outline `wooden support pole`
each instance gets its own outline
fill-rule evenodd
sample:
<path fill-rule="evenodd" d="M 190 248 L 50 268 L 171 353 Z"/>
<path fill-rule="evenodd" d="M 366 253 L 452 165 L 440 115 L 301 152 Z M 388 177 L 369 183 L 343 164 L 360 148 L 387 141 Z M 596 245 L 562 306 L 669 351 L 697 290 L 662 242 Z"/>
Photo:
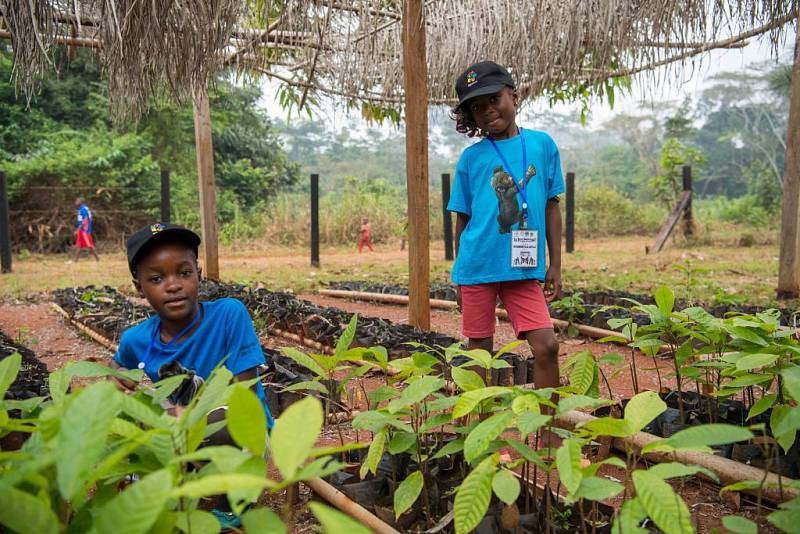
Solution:
<path fill-rule="evenodd" d="M 162 168 L 160 171 L 161 191 L 161 215 L 160 222 L 165 223 L 169 223 L 171 218 L 170 185 L 170 173 L 169 169 Z"/>
<path fill-rule="evenodd" d="M 447 208 L 450 196 L 450 175 L 445 172 L 442 176 L 442 199 L 443 227 L 444 243 L 445 259 L 451 262 L 454 258 L 453 249 L 453 237 L 452 218 L 450 213 Z"/>
<path fill-rule="evenodd" d="M 694 226 L 692 208 L 692 192 L 693 188 L 692 183 L 692 167 L 688 165 L 682 167 L 683 192 L 689 192 L 687 204 L 684 210 L 683 221 L 683 232 L 686 237 L 693 235 Z"/>
<path fill-rule="evenodd" d="M 430 326 L 429 281 L 429 211 L 428 176 L 428 153 L 427 138 L 428 126 L 427 103 L 428 95 L 425 28 L 422 0 L 404 0 L 402 20 L 403 72 L 405 100 L 406 148 L 406 163 L 407 173 L 409 237 L 409 324 L 427 331 Z"/>
<path fill-rule="evenodd" d="M 796 37 L 791 84 L 791 89 L 783 181 L 782 212 L 780 239 L 780 252 L 777 295 L 779 299 L 800 298 L 800 32 Z"/>
<path fill-rule="evenodd" d="M 6 176 L 4 172 L 0 171 L 0 270 L 4 273 L 11 273 L 12 269 L 12 259 L 10 233 L 10 224 L 9 207 Z"/>
<path fill-rule="evenodd" d="M 311 258 L 310 262 L 312 267 L 320 268 L 319 239 L 319 178 L 318 174 L 310 174 L 310 208 L 311 212 L 310 217 L 310 248 Z"/>
<path fill-rule="evenodd" d="M 572 253 L 574 249 L 574 180 L 575 176 L 573 172 L 568 172 L 566 176 L 565 231 L 566 242 L 565 244 L 567 253 Z"/>
<path fill-rule="evenodd" d="M 207 86 L 193 90 L 194 119 L 198 174 L 198 186 L 199 190 L 203 256 L 203 268 L 205 276 L 210 279 L 219 280 L 220 276 L 219 268 L 217 223 L 216 218 L 216 199 L 212 136 L 210 117 L 210 111 Z"/>

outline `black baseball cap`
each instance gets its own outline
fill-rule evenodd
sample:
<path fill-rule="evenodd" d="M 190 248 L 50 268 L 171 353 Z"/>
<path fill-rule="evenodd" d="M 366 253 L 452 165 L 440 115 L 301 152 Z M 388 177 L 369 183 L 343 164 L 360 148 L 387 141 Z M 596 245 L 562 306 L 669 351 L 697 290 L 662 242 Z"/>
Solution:
<path fill-rule="evenodd" d="M 466 101 L 472 98 L 479 96 L 497 93 L 505 87 L 515 88 L 513 79 L 507 70 L 503 66 L 491 61 L 484 61 L 474 64 L 467 69 L 456 79 L 456 91 L 459 99 L 458 106 L 460 106 Z"/>
<path fill-rule="evenodd" d="M 185 244 L 197 254 L 201 240 L 199 236 L 194 232 L 181 226 L 168 223 L 154 223 L 138 230 L 128 238 L 126 244 L 129 269 L 134 274 L 137 261 L 141 255 L 157 243 L 168 242 L 180 242 Z"/>

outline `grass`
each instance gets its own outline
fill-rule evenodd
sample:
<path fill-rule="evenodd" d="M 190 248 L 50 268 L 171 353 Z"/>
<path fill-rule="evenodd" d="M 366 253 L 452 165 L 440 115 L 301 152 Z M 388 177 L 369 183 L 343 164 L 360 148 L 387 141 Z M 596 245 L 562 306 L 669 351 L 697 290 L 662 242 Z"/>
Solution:
<path fill-rule="evenodd" d="M 576 252 L 562 255 L 562 275 L 566 288 L 585 290 L 602 289 L 625 290 L 634 293 L 650 293 L 661 284 L 671 285 L 679 297 L 709 303 L 730 302 L 764 305 L 773 304 L 777 282 L 778 246 L 768 235 L 749 247 L 738 246 L 738 237 L 727 230 L 713 239 L 704 233 L 692 243 L 673 240 L 658 254 L 645 255 L 645 246 L 652 244 L 652 237 L 623 237 L 586 240 L 576 239 Z M 276 290 L 308 291 L 334 280 L 356 279 L 390 283 L 408 284 L 407 251 L 400 252 L 396 242 L 377 245 L 375 253 L 358 254 L 353 248 L 337 247 L 322 248 L 321 255 L 322 268 L 310 268 L 309 253 L 305 249 L 253 244 L 222 249 L 220 270 L 225 281 L 264 286 Z M 32 256 L 15 259 L 12 273 L 0 276 L 0 296 L 4 298 L 20 298 L 66 286 L 109 285 L 130 292 L 132 288 L 123 253 L 103 254 L 99 263 L 85 258 L 75 264 L 68 264 L 66 255 Z M 443 281 L 449 280 L 450 264 L 444 261 L 442 242 L 433 242 L 431 250 L 431 280 Z M 792 306 L 799 303 L 783 303 Z"/>

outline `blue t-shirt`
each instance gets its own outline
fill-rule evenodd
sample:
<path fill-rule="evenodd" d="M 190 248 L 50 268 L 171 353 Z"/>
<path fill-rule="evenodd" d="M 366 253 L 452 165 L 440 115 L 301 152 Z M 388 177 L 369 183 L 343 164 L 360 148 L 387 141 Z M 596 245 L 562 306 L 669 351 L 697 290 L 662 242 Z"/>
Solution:
<path fill-rule="evenodd" d="M 78 209 L 76 227 L 81 230 L 85 231 L 87 234 L 91 234 L 92 228 L 92 223 L 91 212 L 86 204 L 81 204 Z"/>
<path fill-rule="evenodd" d="M 215 301 L 202 302 L 203 318 L 196 330 L 187 339 L 168 345 L 162 342 L 159 335 L 155 335 L 155 341 L 144 370 L 153 382 L 158 381 L 158 370 L 164 364 L 176 360 L 187 369 L 192 370 L 205 380 L 222 359 L 227 356 L 224 365 L 235 375 L 251 369 L 266 362 L 250 317 L 244 305 L 236 299 L 223 298 Z M 118 352 L 113 359 L 120 365 L 129 369 L 136 369 L 139 363 L 143 359 L 160 323 L 158 315 L 154 315 L 141 323 L 126 330 L 121 337 Z M 269 428 L 273 426 L 273 419 L 269 410 L 261 382 L 256 383 L 256 393 L 264 408 Z"/>
<path fill-rule="evenodd" d="M 458 254 L 452 270 L 452 279 L 455 284 L 468 285 L 528 279 L 544 280 L 546 272 L 545 259 L 546 253 L 545 210 L 547 201 L 564 192 L 564 186 L 558 149 L 551 137 L 544 132 L 519 128 L 524 137 L 528 166 L 524 191 L 528 206 L 527 229 L 538 230 L 537 266 L 533 268 L 511 267 L 511 231 L 518 229 L 522 207 L 521 197 L 489 139 L 484 139 L 464 149 L 457 165 L 448 210 L 465 214 L 470 218 L 460 237 Z M 518 180 L 522 177 L 523 158 L 520 136 L 515 136 L 508 139 L 494 141 L 506 160 L 514 177 Z"/>

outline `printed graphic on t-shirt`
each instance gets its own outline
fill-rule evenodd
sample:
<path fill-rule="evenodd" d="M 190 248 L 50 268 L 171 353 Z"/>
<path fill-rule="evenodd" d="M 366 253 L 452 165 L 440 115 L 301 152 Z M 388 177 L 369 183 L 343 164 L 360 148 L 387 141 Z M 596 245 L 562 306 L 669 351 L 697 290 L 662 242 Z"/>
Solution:
<path fill-rule="evenodd" d="M 518 191 L 513 179 L 501 166 L 497 166 L 494 170 L 491 183 L 498 200 L 498 215 L 499 233 L 504 234 L 509 233 L 514 225 L 520 223 L 523 218 L 523 212 L 519 204 L 517 197 Z M 520 189 L 524 190 L 524 186 L 529 183 L 532 177 L 536 175 L 536 170 L 534 165 L 529 165 L 525 177 L 525 184 L 520 184 Z"/>

